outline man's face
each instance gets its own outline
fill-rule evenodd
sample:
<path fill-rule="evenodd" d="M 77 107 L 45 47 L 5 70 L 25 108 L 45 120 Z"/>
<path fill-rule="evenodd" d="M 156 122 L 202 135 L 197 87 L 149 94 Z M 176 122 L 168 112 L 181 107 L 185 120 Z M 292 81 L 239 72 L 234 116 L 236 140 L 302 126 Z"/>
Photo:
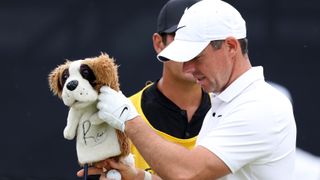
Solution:
<path fill-rule="evenodd" d="M 233 67 L 233 62 L 228 54 L 228 50 L 224 42 L 220 49 L 215 49 L 209 44 L 198 56 L 191 60 L 183 64 L 183 72 L 192 74 L 198 84 L 200 84 L 203 89 L 207 92 L 220 92 L 224 90 L 230 79 Z"/>
<path fill-rule="evenodd" d="M 169 61 L 164 62 L 165 70 L 173 76 L 175 76 L 171 78 L 176 78 L 177 80 L 181 80 L 190 82 L 195 83 L 195 79 L 191 73 L 187 73 L 183 72 L 183 63 L 172 61 L 171 60 Z M 166 42 L 165 47 L 169 45 L 174 39 L 174 35 L 172 35 L 168 34 L 166 37 Z"/>

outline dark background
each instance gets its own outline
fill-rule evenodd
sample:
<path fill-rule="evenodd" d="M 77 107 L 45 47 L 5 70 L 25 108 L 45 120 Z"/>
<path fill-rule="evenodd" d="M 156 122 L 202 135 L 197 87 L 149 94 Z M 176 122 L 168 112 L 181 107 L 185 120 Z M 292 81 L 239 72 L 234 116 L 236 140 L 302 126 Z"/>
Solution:
<path fill-rule="evenodd" d="M 49 91 L 47 77 L 50 71 L 67 59 L 73 60 L 88 57 L 98 56 L 101 52 L 105 52 L 114 57 L 120 66 L 119 71 L 122 90 L 126 95 L 130 95 L 144 86 L 146 80 L 155 80 L 161 75 L 162 65 L 156 60 L 152 45 L 151 36 L 156 30 L 156 18 L 159 11 L 166 0 L 140 0 L 136 1 L 88 0 L 35 0 L 21 1 L 9 0 L 0 2 L 0 27 L 1 91 L 0 160 L 0 180 L 22 179 L 33 180 L 41 179 L 52 180 L 77 179 L 75 174 L 79 167 L 77 163 L 74 141 L 64 140 L 62 132 L 66 123 L 67 107 Z M 319 63 L 320 39 L 320 0 L 240 0 L 228 1 L 241 12 L 247 23 L 249 46 L 249 55 L 253 65 L 263 65 L 266 79 L 279 83 L 285 86 L 291 91 L 293 99 L 298 132 L 297 145 L 302 148 L 316 155 L 320 155 L 319 132 L 320 123 L 318 113 L 320 109 Z"/>

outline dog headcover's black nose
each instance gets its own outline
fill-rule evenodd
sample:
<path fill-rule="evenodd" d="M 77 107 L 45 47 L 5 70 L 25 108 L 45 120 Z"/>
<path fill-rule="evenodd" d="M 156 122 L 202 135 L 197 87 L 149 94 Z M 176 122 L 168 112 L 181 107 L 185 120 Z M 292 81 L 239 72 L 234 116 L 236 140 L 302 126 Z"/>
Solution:
<path fill-rule="evenodd" d="M 66 86 L 68 90 L 73 91 L 75 88 L 76 90 L 76 88 L 78 85 L 78 81 L 76 80 L 71 80 L 73 81 L 68 82 Z"/>

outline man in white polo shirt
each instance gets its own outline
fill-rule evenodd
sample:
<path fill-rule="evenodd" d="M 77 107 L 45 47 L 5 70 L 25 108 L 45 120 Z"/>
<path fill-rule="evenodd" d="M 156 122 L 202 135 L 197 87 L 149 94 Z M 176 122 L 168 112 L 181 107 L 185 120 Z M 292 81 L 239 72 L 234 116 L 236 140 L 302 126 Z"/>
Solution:
<path fill-rule="evenodd" d="M 186 10 L 179 23 L 174 41 L 157 56 L 160 61 L 171 59 L 178 62 L 183 62 L 183 71 L 192 74 L 205 91 L 212 92 L 211 100 L 212 106 L 206 116 L 198 138 L 196 147 L 191 150 L 166 141 L 157 135 L 153 131 L 138 115 L 132 104 L 121 92 L 117 92 L 107 87 L 102 87 L 98 102 L 99 117 L 114 127 L 126 133 L 149 164 L 162 179 L 199 179 L 280 180 L 293 180 L 294 164 L 294 158 L 296 143 L 296 127 L 291 103 L 288 98 L 265 82 L 262 67 L 252 67 L 247 52 L 246 25 L 241 15 L 234 7 L 220 0 L 202 0 Z M 106 168 L 118 168 L 124 178 L 128 171 L 125 167 L 115 163 L 111 160 Z M 150 176 L 140 171 L 131 171 L 136 173 L 136 179 L 142 179 Z"/>

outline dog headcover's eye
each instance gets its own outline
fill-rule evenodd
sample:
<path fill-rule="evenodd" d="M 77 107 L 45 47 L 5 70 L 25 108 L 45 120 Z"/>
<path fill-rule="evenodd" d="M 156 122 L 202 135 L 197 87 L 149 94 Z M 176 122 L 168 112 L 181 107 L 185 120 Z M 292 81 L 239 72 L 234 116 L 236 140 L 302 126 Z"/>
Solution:
<path fill-rule="evenodd" d="M 92 70 L 88 65 L 84 64 L 83 63 L 80 67 L 80 73 L 85 80 L 86 78 L 93 87 L 97 84 L 95 82 L 96 78 Z"/>
<path fill-rule="evenodd" d="M 69 76 L 69 70 L 67 69 L 65 69 L 62 74 L 61 79 L 61 83 L 60 81 L 61 87 L 63 87 L 66 81 Z"/>

